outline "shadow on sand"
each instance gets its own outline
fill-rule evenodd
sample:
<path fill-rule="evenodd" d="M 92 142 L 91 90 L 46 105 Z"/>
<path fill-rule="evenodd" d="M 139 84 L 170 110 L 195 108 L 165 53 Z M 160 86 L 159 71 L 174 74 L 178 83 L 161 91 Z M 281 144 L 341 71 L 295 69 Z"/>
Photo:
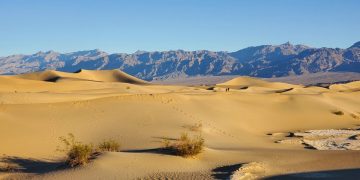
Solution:
<path fill-rule="evenodd" d="M 120 152 L 135 153 L 150 153 L 157 154 L 168 155 L 172 155 L 172 156 L 176 155 L 176 152 L 174 150 L 167 148 L 155 148 L 151 149 L 145 149 L 129 150 L 124 150 Z"/>
<path fill-rule="evenodd" d="M 212 177 L 215 179 L 222 180 L 226 180 L 230 179 L 230 176 L 244 164 L 233 164 L 235 165 L 230 165 L 218 167 L 212 170 Z"/>
<path fill-rule="evenodd" d="M 5 156 L 0 159 L 0 163 L 5 164 L 0 168 L 0 172 L 20 172 L 27 173 L 40 174 L 61 170 L 67 168 L 67 166 L 62 162 L 56 162 L 46 161 L 34 159 L 30 159 L 12 156 Z"/>
<path fill-rule="evenodd" d="M 161 147 L 159 148 L 143 149 L 127 150 L 123 150 L 120 152 L 135 153 L 151 153 L 156 154 L 169 155 L 173 155 L 171 156 L 177 155 L 175 150 L 171 148 Z M 151 138 L 156 139 L 152 142 L 157 142 L 161 143 L 165 140 L 171 141 L 178 140 L 178 139 L 166 137 L 158 137 L 156 136 Z"/>
<path fill-rule="evenodd" d="M 160 143 L 164 142 L 164 140 L 174 141 L 179 139 L 174 138 L 164 137 L 153 136 L 155 137 L 151 137 L 154 139 L 156 139 L 151 142 L 156 142 Z"/>
<path fill-rule="evenodd" d="M 279 175 L 265 178 L 263 179 L 270 180 L 278 180 L 278 179 L 282 180 L 311 179 L 337 179 L 341 180 L 345 179 L 350 180 L 356 180 L 360 179 L 360 169 L 346 169 L 342 170 L 334 170 L 324 171 L 308 172 L 298 173 Z"/>

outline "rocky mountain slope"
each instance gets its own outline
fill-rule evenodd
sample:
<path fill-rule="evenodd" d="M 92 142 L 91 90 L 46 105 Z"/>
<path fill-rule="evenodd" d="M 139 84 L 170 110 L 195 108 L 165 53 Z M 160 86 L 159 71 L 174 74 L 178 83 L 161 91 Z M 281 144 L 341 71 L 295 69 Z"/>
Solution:
<path fill-rule="evenodd" d="M 293 45 L 289 43 L 278 45 L 265 45 L 253 47 L 249 47 L 235 52 L 216 52 L 204 50 L 196 51 L 187 51 L 179 50 L 159 52 L 152 52 L 138 51 L 132 54 L 121 53 L 111 54 L 98 50 L 82 51 L 62 54 L 55 51 L 41 52 L 31 55 L 14 55 L 6 57 L 0 57 L 0 74 L 17 74 L 51 69 L 60 71 L 73 72 L 80 69 L 101 70 L 119 69 L 134 76 L 147 80 L 172 78 L 177 77 L 186 77 L 212 75 L 245 75 L 257 77 L 281 77 L 291 75 L 297 75 L 321 72 L 337 72 L 341 71 L 352 72 L 360 72 L 360 42 L 358 42 L 346 49 L 335 48 L 313 48 L 302 45 Z"/>

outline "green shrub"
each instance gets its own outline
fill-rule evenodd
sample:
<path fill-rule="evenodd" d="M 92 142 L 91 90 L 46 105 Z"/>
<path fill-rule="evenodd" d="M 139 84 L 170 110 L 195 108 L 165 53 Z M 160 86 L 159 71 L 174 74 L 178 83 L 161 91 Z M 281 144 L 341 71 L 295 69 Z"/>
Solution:
<path fill-rule="evenodd" d="M 102 142 L 98 145 L 98 149 L 102 151 L 110 151 L 115 152 L 120 150 L 120 144 L 114 140 L 110 139 L 108 140 L 106 140 Z"/>
<path fill-rule="evenodd" d="M 61 151 L 65 152 L 67 156 L 66 163 L 70 166 L 72 167 L 87 164 L 95 152 L 92 145 L 90 144 L 84 144 L 80 142 L 75 140 L 75 138 L 73 134 L 69 133 L 67 137 L 59 137 L 60 141 L 64 143 L 65 147 L 64 149 L 58 149 Z"/>

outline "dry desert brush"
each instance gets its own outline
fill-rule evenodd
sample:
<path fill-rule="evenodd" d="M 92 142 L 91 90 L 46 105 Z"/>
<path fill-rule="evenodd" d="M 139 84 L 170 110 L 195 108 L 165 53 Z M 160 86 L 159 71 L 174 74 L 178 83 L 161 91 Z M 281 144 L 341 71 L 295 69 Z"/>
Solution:
<path fill-rule="evenodd" d="M 120 144 L 116 141 L 112 139 L 108 139 L 110 140 L 105 140 L 98 145 L 98 149 L 101 151 L 105 151 L 116 152 L 120 151 Z"/>
<path fill-rule="evenodd" d="M 183 157 L 189 157 L 194 156 L 202 152 L 202 151 L 204 147 L 204 140 L 202 136 L 200 135 L 192 137 L 189 137 L 189 135 L 185 133 L 183 133 L 177 141 L 176 139 L 176 142 L 164 141 L 164 148 L 168 150 L 170 150 L 176 154 Z"/>
<path fill-rule="evenodd" d="M 67 157 L 66 162 L 69 166 L 73 167 L 81 165 L 87 164 L 92 157 L 94 156 L 95 152 L 94 147 L 90 144 L 85 144 L 81 142 L 75 140 L 75 136 L 73 134 L 69 133 L 67 137 L 59 137 L 60 141 L 64 144 L 64 148 L 62 149 L 58 149 L 58 150 L 66 153 Z"/>

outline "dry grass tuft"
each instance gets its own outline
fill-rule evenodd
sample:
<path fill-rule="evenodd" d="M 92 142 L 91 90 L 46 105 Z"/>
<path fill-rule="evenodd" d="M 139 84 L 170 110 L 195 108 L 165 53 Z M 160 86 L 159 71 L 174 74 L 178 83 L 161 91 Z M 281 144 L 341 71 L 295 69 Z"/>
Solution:
<path fill-rule="evenodd" d="M 69 166 L 73 167 L 81 165 L 87 164 L 92 156 L 94 155 L 95 151 L 92 145 L 90 144 L 85 144 L 81 142 L 75 140 L 75 138 L 73 134 L 69 133 L 67 137 L 61 137 L 59 138 L 61 142 L 65 145 L 64 149 L 58 149 L 59 151 L 66 152 L 67 157 L 66 162 Z"/>
<path fill-rule="evenodd" d="M 120 144 L 114 140 L 112 139 L 108 139 L 110 140 L 105 140 L 98 145 L 98 149 L 101 151 L 105 151 L 116 152 L 120 151 Z"/>
<path fill-rule="evenodd" d="M 174 152 L 178 155 L 183 157 L 187 157 L 194 156 L 202 152 L 202 151 L 204 147 L 204 140 L 201 135 L 195 136 L 191 138 L 188 134 L 185 133 L 184 132 L 176 142 L 172 143 L 168 140 L 164 140 L 163 145 L 164 148 L 170 150 Z"/>
<path fill-rule="evenodd" d="M 14 164 L 10 163 L 6 163 L 1 167 L 0 168 L 0 172 L 16 172 L 18 170 L 18 166 Z"/>

